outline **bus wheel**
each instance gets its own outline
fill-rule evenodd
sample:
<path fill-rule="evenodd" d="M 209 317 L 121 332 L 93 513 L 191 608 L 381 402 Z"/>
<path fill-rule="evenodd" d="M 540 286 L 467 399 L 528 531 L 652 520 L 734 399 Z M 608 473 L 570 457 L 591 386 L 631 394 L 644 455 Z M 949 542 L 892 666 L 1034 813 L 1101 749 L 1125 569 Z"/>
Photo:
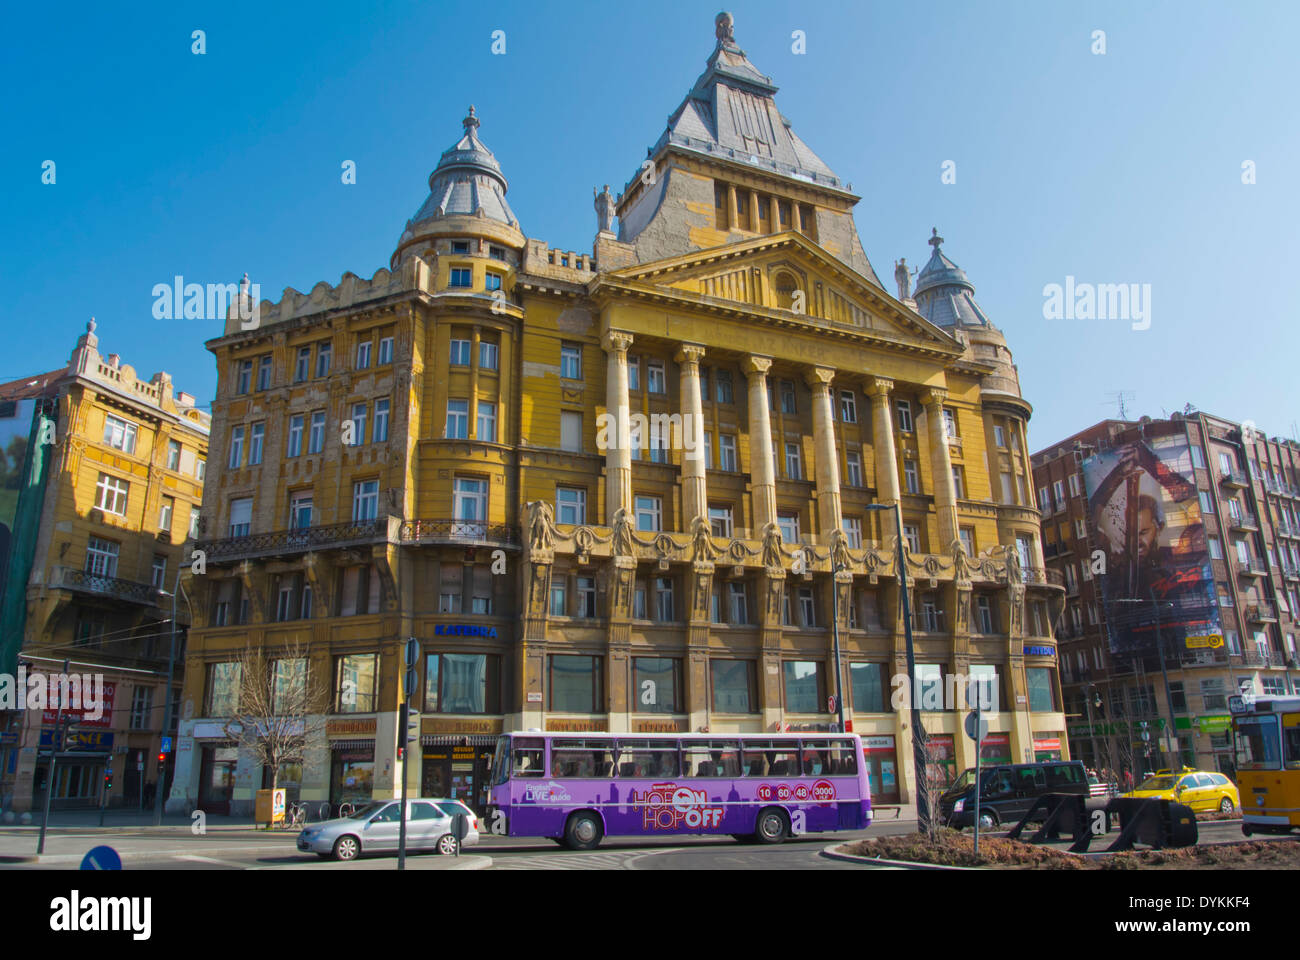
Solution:
<path fill-rule="evenodd" d="M 600 842 L 604 833 L 599 820 L 594 813 L 584 811 L 572 815 L 569 819 L 566 827 L 565 840 L 569 848 L 575 850 L 594 849 Z"/>
<path fill-rule="evenodd" d="M 758 842 L 768 844 L 779 844 L 787 837 L 789 830 L 789 822 L 785 811 L 778 808 L 767 808 L 759 812 L 754 837 Z"/>
<path fill-rule="evenodd" d="M 1251 837 L 1254 831 L 1253 831 L 1250 825 L 1243 824 L 1242 829 L 1243 835 L 1246 837 Z"/>

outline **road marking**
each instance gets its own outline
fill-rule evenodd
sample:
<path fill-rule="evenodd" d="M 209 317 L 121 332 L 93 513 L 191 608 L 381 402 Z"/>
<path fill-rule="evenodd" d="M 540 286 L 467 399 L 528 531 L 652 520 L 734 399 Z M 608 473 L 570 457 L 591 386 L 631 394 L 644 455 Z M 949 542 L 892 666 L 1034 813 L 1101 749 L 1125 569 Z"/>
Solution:
<path fill-rule="evenodd" d="M 637 869 L 633 864 L 642 858 L 670 852 L 679 852 L 685 848 L 666 848 L 649 851 L 626 851 L 595 853 L 574 853 L 504 858 L 494 857 L 493 870 L 628 870 Z"/>
<path fill-rule="evenodd" d="M 175 859 L 215 864 L 233 867 L 239 869 L 248 869 L 246 864 L 193 854 L 182 854 L 173 858 Z"/>

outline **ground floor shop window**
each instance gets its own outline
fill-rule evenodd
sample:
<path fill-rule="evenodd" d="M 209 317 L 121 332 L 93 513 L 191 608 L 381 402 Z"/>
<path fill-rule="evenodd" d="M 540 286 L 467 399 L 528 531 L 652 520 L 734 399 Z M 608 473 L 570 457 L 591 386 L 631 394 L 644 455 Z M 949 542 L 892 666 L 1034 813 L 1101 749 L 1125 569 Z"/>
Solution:
<path fill-rule="evenodd" d="M 900 800 L 897 773 L 897 763 L 894 736 L 863 736 L 863 744 L 871 796 L 873 804 L 897 804 Z"/>
<path fill-rule="evenodd" d="M 1008 764 L 1012 762 L 1010 740 L 1010 733 L 991 733 L 982 740 L 980 750 L 980 766 L 991 765 Z"/>
<path fill-rule="evenodd" d="M 945 788 L 956 779 L 957 771 L 953 736 L 949 734 L 930 734 L 927 739 L 927 750 L 928 754 L 927 769 L 932 782 Z"/>
<path fill-rule="evenodd" d="M 1033 743 L 1035 762 L 1054 761 L 1062 760 L 1062 739 L 1060 735 L 1042 734 L 1035 733 Z"/>
<path fill-rule="evenodd" d="M 372 800 L 374 765 L 374 744 L 367 747 L 342 749 L 333 751 L 330 785 L 330 801 L 333 806 L 348 802 L 357 805 Z"/>
<path fill-rule="evenodd" d="M 236 768 L 238 759 L 238 748 L 234 746 L 204 746 L 202 750 L 199 795 L 199 808 L 214 814 L 228 814 L 234 789 Z"/>
<path fill-rule="evenodd" d="M 468 805 L 478 814 L 485 813 L 488 779 L 493 750 L 491 746 L 457 746 L 426 747 L 423 756 L 421 784 L 421 797 L 456 799 Z"/>
<path fill-rule="evenodd" d="M 286 790 L 286 804 L 298 802 L 301 793 L 302 775 L 303 767 L 301 761 L 292 761 L 281 764 L 276 782 L 277 788 Z M 272 785 L 271 771 L 269 766 L 264 766 L 263 771 L 262 789 L 271 789 Z"/>

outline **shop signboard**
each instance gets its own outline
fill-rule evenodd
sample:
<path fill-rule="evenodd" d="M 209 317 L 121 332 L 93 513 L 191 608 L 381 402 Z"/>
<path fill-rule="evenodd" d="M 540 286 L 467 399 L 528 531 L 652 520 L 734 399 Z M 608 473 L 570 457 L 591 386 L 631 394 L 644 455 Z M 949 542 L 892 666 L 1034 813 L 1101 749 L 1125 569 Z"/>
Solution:
<path fill-rule="evenodd" d="M 1209 715 L 1197 717 L 1196 722 L 1201 734 L 1220 735 L 1231 729 L 1232 716 L 1226 715 Z"/>

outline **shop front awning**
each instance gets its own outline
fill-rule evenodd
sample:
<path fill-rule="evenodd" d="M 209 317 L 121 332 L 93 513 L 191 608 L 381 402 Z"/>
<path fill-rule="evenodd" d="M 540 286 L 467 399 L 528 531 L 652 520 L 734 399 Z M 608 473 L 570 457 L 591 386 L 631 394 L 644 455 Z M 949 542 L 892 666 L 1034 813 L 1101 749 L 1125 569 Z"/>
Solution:
<path fill-rule="evenodd" d="M 421 736 L 421 747 L 450 746 L 463 746 L 482 747 L 493 746 L 497 739 L 497 735 L 471 734 L 460 735 L 456 734 L 426 734 Z"/>
<path fill-rule="evenodd" d="M 333 751 L 373 749 L 375 745 L 375 739 L 338 739 L 330 741 L 330 749 Z"/>

